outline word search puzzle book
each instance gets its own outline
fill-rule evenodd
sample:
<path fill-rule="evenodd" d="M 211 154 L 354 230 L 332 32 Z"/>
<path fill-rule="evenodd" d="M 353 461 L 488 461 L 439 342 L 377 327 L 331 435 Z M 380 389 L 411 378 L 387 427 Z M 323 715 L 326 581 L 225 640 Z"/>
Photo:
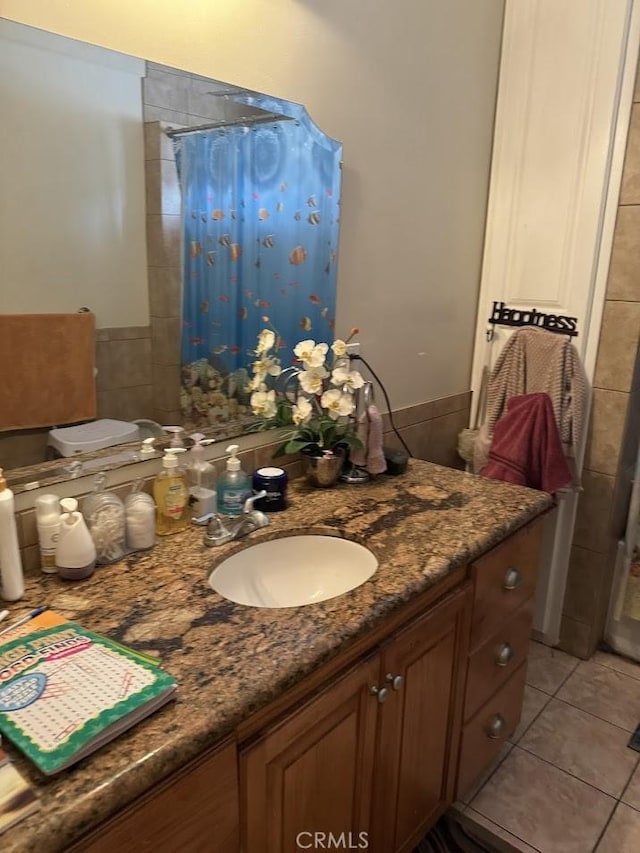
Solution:
<path fill-rule="evenodd" d="M 61 621 L 50 627 L 35 624 L 40 617 L 23 626 L 28 632 L 0 644 L 0 731 L 19 748 L 47 775 L 53 774 L 80 760 L 158 709 L 174 696 L 176 681 L 161 669 L 153 659 L 51 613 L 49 622 Z"/>

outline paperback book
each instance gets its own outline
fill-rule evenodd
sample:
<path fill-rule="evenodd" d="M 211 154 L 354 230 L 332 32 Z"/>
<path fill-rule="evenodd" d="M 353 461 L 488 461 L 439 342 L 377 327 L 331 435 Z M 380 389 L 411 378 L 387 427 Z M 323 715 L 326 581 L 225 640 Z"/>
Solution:
<path fill-rule="evenodd" d="M 0 640 L 0 731 L 20 749 L 47 775 L 57 773 L 88 755 L 158 709 L 175 696 L 176 680 L 161 669 L 153 658 L 129 648 L 47 611 L 19 628 L 17 633 L 29 632 L 18 637 L 13 631 Z"/>

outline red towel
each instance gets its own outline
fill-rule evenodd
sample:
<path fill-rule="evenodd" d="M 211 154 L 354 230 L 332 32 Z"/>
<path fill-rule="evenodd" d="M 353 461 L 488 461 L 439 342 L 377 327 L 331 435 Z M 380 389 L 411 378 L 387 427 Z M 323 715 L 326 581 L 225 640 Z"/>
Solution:
<path fill-rule="evenodd" d="M 488 457 L 488 462 L 481 472 L 483 476 L 551 492 L 572 485 L 572 476 L 564 454 L 555 420 L 551 398 L 543 392 L 512 397 L 508 402 L 506 413 L 497 421 Z"/>

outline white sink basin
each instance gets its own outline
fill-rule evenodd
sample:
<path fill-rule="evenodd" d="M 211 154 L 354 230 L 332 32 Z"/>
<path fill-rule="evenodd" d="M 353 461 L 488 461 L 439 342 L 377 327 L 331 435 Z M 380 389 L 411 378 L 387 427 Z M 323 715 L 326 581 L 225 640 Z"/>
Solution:
<path fill-rule="evenodd" d="M 361 585 L 375 573 L 379 562 L 367 548 L 351 541 L 331 536 L 317 535 L 297 535 L 268 541 L 250 546 L 225 559 L 209 576 L 209 585 L 222 596 L 237 603 L 257 607 L 271 608 L 292 607 L 317 603 L 343 594 Z"/>

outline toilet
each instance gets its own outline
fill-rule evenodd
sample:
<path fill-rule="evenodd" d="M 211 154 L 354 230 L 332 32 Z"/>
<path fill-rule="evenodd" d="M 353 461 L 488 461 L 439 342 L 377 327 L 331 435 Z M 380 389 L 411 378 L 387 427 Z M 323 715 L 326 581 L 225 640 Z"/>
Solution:
<path fill-rule="evenodd" d="M 83 424 L 67 427 L 50 429 L 48 436 L 49 457 L 68 457 L 138 440 L 140 436 L 138 424 L 114 419 L 100 419 Z"/>

